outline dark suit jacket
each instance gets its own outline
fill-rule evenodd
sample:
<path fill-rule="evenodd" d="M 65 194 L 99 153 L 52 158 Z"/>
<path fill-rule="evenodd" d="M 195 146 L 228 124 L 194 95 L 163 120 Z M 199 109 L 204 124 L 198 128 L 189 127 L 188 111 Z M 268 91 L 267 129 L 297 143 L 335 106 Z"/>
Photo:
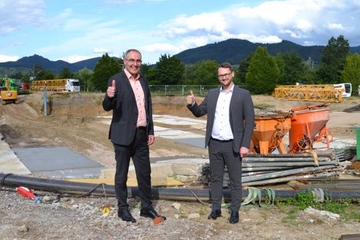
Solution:
<path fill-rule="evenodd" d="M 113 110 L 111 123 L 109 133 L 109 139 L 111 139 L 112 143 L 120 145 L 130 145 L 136 132 L 138 113 L 135 97 L 131 86 L 129 80 L 123 70 L 122 72 L 110 77 L 108 81 L 108 86 L 112 86 L 112 80 L 115 80 L 116 86 L 116 94 L 113 98 L 109 98 L 106 93 L 102 104 L 105 111 Z M 146 79 L 142 75 L 139 80 L 143 89 L 145 98 L 145 106 L 147 122 L 147 132 L 150 136 L 154 134 L 154 129 L 152 115 L 152 103 L 150 90 Z"/>
<path fill-rule="evenodd" d="M 231 97 L 229 113 L 230 119 L 230 123 L 234 138 L 233 144 L 233 148 L 234 152 L 238 153 L 241 146 L 249 148 L 253 132 L 255 125 L 255 118 L 253 102 L 251 97 L 250 92 L 244 89 L 235 86 Z M 207 121 L 205 143 L 205 147 L 207 147 L 209 143 L 213 126 L 216 107 L 218 97 L 220 93 L 220 89 L 219 88 L 215 89 L 211 89 L 201 104 L 199 106 L 196 102 L 193 106 L 188 106 L 189 110 L 193 113 L 194 116 L 199 117 L 207 114 Z"/>

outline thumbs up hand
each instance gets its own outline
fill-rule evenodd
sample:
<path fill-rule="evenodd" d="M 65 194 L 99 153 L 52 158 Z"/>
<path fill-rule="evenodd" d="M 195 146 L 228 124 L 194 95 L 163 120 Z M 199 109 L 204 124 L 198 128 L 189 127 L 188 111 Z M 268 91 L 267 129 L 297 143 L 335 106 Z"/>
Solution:
<path fill-rule="evenodd" d="M 195 97 L 192 90 L 190 90 L 189 95 L 187 97 L 187 105 L 193 105 L 195 102 Z"/>
<path fill-rule="evenodd" d="M 115 96 L 116 90 L 116 85 L 115 80 L 112 80 L 112 85 L 107 88 L 107 95 L 109 98 L 113 98 Z"/>

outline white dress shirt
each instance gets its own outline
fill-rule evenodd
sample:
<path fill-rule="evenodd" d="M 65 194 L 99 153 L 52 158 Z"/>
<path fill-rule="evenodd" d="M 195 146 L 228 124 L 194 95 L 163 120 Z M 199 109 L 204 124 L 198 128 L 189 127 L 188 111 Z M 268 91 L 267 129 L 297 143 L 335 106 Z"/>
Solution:
<path fill-rule="evenodd" d="M 220 93 L 217 102 L 214 119 L 214 123 L 211 136 L 215 139 L 223 141 L 231 140 L 233 139 L 233 135 L 230 124 L 230 118 L 229 114 L 230 112 L 229 107 L 230 109 L 230 103 L 233 91 L 234 86 L 234 84 L 230 90 L 222 90 L 221 88 Z"/>

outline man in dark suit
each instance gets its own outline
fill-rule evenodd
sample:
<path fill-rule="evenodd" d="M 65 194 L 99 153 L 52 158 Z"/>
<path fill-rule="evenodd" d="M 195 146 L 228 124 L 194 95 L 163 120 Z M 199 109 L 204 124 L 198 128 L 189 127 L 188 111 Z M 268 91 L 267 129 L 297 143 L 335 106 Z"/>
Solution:
<path fill-rule="evenodd" d="M 128 194 L 127 189 L 127 180 L 130 158 L 132 158 L 136 173 L 141 204 L 140 216 L 148 217 L 153 219 L 160 217 L 164 220 L 167 218 L 158 214 L 153 207 L 151 199 L 151 171 L 149 153 L 149 146 L 154 143 L 155 138 L 152 114 L 152 103 L 150 90 L 146 79 L 140 75 L 140 71 L 142 60 L 141 53 L 135 49 L 129 49 L 125 54 L 123 59 L 124 67 L 123 71 L 109 78 L 107 91 L 102 104 L 105 111 L 112 111 L 112 119 L 109 132 L 109 138 L 113 144 L 115 152 L 116 165 L 115 180 L 115 191 L 118 202 L 118 215 L 123 221 L 136 222 L 135 218 L 131 215 L 127 201 Z"/>
<path fill-rule="evenodd" d="M 221 215 L 221 210 L 223 183 L 224 167 L 227 166 L 230 183 L 231 202 L 229 223 L 237 223 L 239 220 L 239 214 L 242 198 L 242 166 L 241 162 L 244 155 L 248 153 L 255 122 L 255 118 L 253 102 L 249 91 L 235 86 L 233 82 L 234 73 L 230 63 L 225 62 L 219 65 L 217 70 L 218 78 L 221 84 L 221 88 L 211 89 L 200 105 L 196 103 L 192 90 L 187 98 L 187 107 L 197 118 L 207 114 L 207 121 L 205 143 L 205 147 L 208 147 L 210 164 L 212 210 L 208 218 L 215 219 Z"/>

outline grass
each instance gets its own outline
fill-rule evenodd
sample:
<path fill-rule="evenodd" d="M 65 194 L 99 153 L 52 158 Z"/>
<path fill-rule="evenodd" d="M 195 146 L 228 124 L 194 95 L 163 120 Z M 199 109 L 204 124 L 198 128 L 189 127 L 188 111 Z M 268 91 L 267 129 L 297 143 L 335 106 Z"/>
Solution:
<path fill-rule="evenodd" d="M 317 202 L 315 198 L 312 189 L 308 189 L 298 192 L 295 198 L 289 198 L 282 201 L 277 200 L 277 205 L 281 207 L 282 206 L 292 206 L 292 207 L 287 214 L 287 216 L 284 220 L 292 222 L 296 219 L 296 215 L 298 211 L 302 211 L 309 207 L 311 207 L 320 210 L 331 212 L 337 214 L 339 214 L 341 219 L 348 221 L 355 221 L 360 222 L 359 201 L 351 199 L 332 200 L 326 195 L 323 202 Z"/>

